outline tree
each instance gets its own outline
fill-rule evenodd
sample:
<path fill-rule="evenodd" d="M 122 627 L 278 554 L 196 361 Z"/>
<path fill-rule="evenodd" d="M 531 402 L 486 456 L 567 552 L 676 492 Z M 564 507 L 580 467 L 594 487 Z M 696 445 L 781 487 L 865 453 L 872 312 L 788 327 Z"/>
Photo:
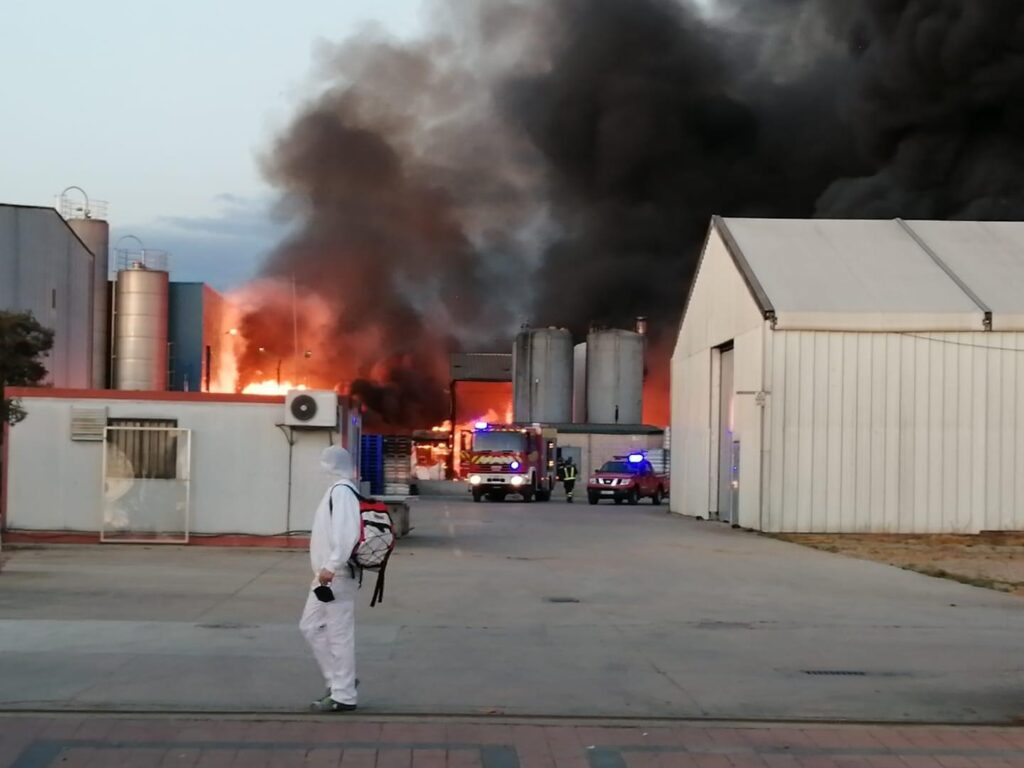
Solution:
<path fill-rule="evenodd" d="M 30 312 L 18 312 L 0 311 L 0 393 L 8 386 L 35 386 L 41 383 L 48 374 L 43 361 L 53 347 L 53 331 L 42 326 Z M 0 401 L 0 427 L 5 423 L 15 424 L 25 418 L 25 413 L 16 400 L 3 397 Z M 0 429 L 0 441 L 3 433 Z"/>

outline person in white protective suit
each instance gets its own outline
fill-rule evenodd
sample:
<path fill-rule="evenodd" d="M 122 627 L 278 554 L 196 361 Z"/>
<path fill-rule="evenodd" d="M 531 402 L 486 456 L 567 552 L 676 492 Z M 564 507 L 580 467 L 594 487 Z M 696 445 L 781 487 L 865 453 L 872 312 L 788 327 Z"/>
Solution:
<path fill-rule="evenodd" d="M 354 483 L 355 471 L 350 453 L 343 448 L 332 446 L 322 452 L 321 466 L 334 477 L 315 511 L 310 538 L 310 558 L 314 576 L 300 623 L 300 630 L 310 645 L 326 682 L 327 695 L 312 704 L 312 710 L 320 712 L 354 712 L 357 703 L 355 657 L 355 603 L 359 584 L 348 562 L 360 534 L 360 511 Z M 333 593 L 333 600 L 323 602 L 316 592 L 328 597 Z M 320 587 L 329 587 L 329 593 L 325 593 Z"/>

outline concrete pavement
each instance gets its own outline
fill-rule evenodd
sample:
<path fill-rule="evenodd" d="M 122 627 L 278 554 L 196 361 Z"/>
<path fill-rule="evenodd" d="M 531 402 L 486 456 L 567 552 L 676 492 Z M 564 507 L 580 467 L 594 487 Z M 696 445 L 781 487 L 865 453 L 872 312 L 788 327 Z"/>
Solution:
<path fill-rule="evenodd" d="M 422 499 L 413 513 L 414 530 L 394 556 L 384 604 L 371 610 L 364 590 L 357 629 L 362 711 L 368 714 L 494 714 L 586 717 L 824 719 L 872 721 L 1010 722 L 1024 713 L 1023 602 L 1018 598 L 803 548 L 712 524 L 669 516 L 664 508 L 539 504 L 473 504 L 464 499 Z M 295 627 L 309 576 L 307 557 L 300 552 L 112 545 L 4 551 L 10 559 L 0 577 L 0 709 L 297 712 L 319 691 L 321 681 Z"/>

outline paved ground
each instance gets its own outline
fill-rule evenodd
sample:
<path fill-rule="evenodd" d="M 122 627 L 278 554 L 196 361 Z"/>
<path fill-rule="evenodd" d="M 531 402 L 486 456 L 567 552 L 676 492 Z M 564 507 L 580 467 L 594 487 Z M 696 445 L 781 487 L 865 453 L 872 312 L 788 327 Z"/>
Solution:
<path fill-rule="evenodd" d="M 321 768 L 787 768 L 1017 768 L 1024 766 L 1024 731 L 1017 729 L 768 726 L 760 725 L 645 725 L 431 722 L 343 720 L 268 721 L 236 720 L 134 720 L 101 718 L 6 718 L 0 718 L 0 768 L 104 768 L 108 766 L 202 768 L 269 766 Z"/>
<path fill-rule="evenodd" d="M 415 532 L 404 541 L 394 562 L 384 606 L 360 608 L 359 647 L 362 710 L 368 714 L 423 713 L 639 717 L 792 718 L 952 722 L 1010 722 L 1024 713 L 1024 603 L 1018 598 L 668 515 L 664 509 L 554 504 L 472 504 L 465 500 L 424 500 L 414 514 Z M 293 552 L 107 546 L 16 551 L 0 576 L 0 707 L 12 710 L 111 710 L 297 712 L 320 690 L 320 680 L 295 627 L 309 574 L 306 556 Z"/>

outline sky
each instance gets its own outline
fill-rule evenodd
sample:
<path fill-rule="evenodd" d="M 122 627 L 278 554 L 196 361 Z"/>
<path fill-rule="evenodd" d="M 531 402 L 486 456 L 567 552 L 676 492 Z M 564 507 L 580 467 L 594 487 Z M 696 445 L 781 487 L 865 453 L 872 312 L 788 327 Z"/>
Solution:
<path fill-rule="evenodd" d="M 132 233 L 148 247 L 170 251 L 172 279 L 206 281 L 223 291 L 254 275 L 264 253 L 284 235 L 283 225 L 268 213 L 276 196 L 260 175 L 258 160 L 317 84 L 313 74 L 317 44 L 344 39 L 368 23 L 381 24 L 398 37 L 413 37 L 424 24 L 422 0 L 177 0 L 159 3 L 134 0 L 4 0 L 0 27 L 0 105 L 0 202 L 30 205 L 53 205 L 56 195 L 71 184 L 81 187 L 94 199 L 108 201 L 113 241 Z"/>

